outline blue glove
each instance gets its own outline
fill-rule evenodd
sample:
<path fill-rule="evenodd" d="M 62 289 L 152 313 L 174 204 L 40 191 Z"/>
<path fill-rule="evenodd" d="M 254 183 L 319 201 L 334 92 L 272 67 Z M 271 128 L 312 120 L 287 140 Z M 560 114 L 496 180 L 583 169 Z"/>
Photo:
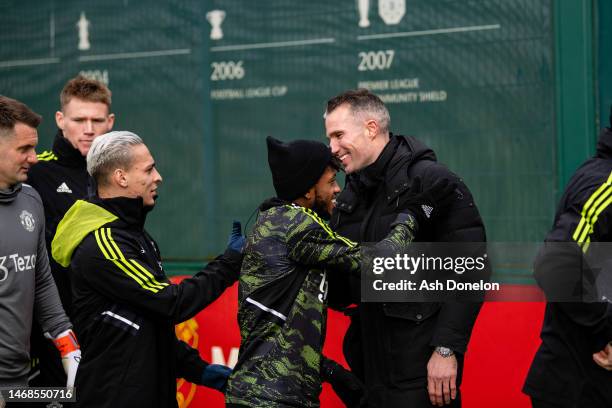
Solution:
<path fill-rule="evenodd" d="M 227 245 L 229 249 L 242 254 L 246 241 L 246 237 L 241 233 L 241 223 L 238 221 L 233 221 L 232 231 L 229 237 Z"/>
<path fill-rule="evenodd" d="M 201 385 L 218 390 L 224 392 L 227 383 L 228 378 L 231 374 L 233 370 L 228 367 L 217 364 L 209 364 L 204 370 L 202 376 Z"/>

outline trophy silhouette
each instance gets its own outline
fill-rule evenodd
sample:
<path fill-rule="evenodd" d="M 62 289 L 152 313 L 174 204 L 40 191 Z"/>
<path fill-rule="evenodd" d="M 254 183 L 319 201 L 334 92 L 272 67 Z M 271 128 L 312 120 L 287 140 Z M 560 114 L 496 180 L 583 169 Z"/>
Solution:
<path fill-rule="evenodd" d="M 221 10 L 212 10 L 205 15 L 212 27 L 210 35 L 210 39 L 215 40 L 219 40 L 223 38 L 223 32 L 221 28 L 221 25 L 226 15 L 225 11 Z"/>
<path fill-rule="evenodd" d="M 88 50 L 92 47 L 89 41 L 89 31 L 90 21 L 86 17 L 85 12 L 81 11 L 80 18 L 77 23 L 78 33 L 79 38 L 78 49 L 82 51 Z"/>
<path fill-rule="evenodd" d="M 365 28 L 370 26 L 370 22 L 368 18 L 369 10 L 369 0 L 357 0 L 358 11 L 359 13 L 360 18 L 359 23 L 358 22 L 359 27 Z"/>

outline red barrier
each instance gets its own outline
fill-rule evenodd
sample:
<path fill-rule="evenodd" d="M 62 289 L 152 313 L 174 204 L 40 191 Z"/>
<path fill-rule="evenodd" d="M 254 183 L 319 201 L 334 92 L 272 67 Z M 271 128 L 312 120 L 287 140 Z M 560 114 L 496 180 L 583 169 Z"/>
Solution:
<path fill-rule="evenodd" d="M 542 302 L 519 303 L 487 302 L 483 306 L 473 332 L 466 358 L 462 391 L 464 408 L 494 407 L 499 408 L 530 408 L 529 400 L 521 391 L 523 382 L 533 356 L 539 344 L 539 337 L 544 307 Z M 192 319 L 177 326 L 177 336 L 200 350 L 201 356 L 207 361 L 231 366 L 236 363 L 240 340 L 236 317 L 237 309 L 237 285 L 234 285 L 220 298 Z M 177 398 L 180 407 L 205 407 L 210 408 L 223 407 L 223 396 L 219 392 L 177 380 Z M 341 314 L 330 310 L 324 354 L 346 365 L 341 350 L 341 341 L 349 323 L 347 318 Z M 344 406 L 326 383 L 321 398 L 321 408 L 338 408 Z M 517 286 L 507 285 L 504 290 L 513 291 Z M 534 297 L 539 297 L 537 289 L 533 289 Z M 183 277 L 177 277 L 172 280 L 178 283 Z"/>
<path fill-rule="evenodd" d="M 465 361 L 464 379 L 462 384 L 463 406 L 467 408 L 526 408 L 531 407 L 528 397 L 520 391 L 533 357 L 540 343 L 539 337 L 544 311 L 544 303 L 517 303 L 491 302 L 484 304 L 474 328 Z"/>

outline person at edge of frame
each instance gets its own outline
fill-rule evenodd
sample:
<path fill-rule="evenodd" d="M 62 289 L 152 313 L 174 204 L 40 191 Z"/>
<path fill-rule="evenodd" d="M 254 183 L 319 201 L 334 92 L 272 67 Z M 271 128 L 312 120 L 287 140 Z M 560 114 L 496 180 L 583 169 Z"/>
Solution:
<path fill-rule="evenodd" d="M 345 91 L 328 101 L 324 115 L 325 129 L 332 153 L 340 159 L 347 175 L 344 189 L 339 195 L 330 223 L 333 230 L 357 242 L 376 242 L 389 233 L 395 217 L 406 209 L 402 203 L 412 197 L 411 185 L 419 178 L 425 189 L 442 179 L 452 180 L 457 186 L 453 201 L 447 212 L 425 228 L 419 229 L 416 242 L 486 242 L 485 228 L 471 193 L 463 181 L 437 160 L 435 152 L 414 137 L 397 135 L 390 132 L 390 114 L 380 98 L 366 89 Z M 402 407 L 461 406 L 459 387 L 461 382 L 464 354 L 482 302 L 443 302 L 397 303 L 360 302 L 360 280 L 352 276 L 350 290 L 342 292 L 333 289 L 342 284 L 332 276 L 330 280 L 330 306 L 345 312 L 352 320 L 343 342 L 344 355 L 352 370 L 364 383 L 366 392 L 365 407 Z M 490 268 L 487 264 L 486 275 L 490 276 Z"/>
<path fill-rule="evenodd" d="M 28 387 L 28 373 L 30 365 L 29 343 L 33 318 L 37 318 L 47 338 L 57 347 L 66 375 L 61 387 L 73 387 L 81 351 L 70 321 L 62 307 L 58 293 L 50 271 L 44 237 L 45 223 L 42 203 L 39 195 L 32 187 L 24 183 L 31 166 L 37 162 L 35 148 L 38 141 L 37 128 L 41 121 L 41 117 L 24 104 L 14 99 L 0 95 L 0 323 L 0 387 Z"/>
<path fill-rule="evenodd" d="M 191 318 L 216 299 L 238 279 L 244 242 L 239 223 L 235 223 L 227 250 L 192 277 L 173 285 L 166 277 L 157 244 L 145 229 L 146 216 L 154 208 L 162 178 L 150 152 L 140 137 L 130 132 L 109 132 L 95 139 L 87 155 L 87 169 L 97 185 L 97 194 L 87 200 L 77 200 L 60 222 L 52 242 L 52 256 L 63 267 L 70 265 L 74 324 L 82 343 L 82 358 L 75 384 L 77 391 L 75 407 L 176 407 L 176 380 L 179 376 L 190 382 L 223 391 L 230 369 L 221 365 L 209 364 L 202 360 L 197 351 L 178 339 L 175 332 L 175 325 Z"/>
<path fill-rule="evenodd" d="M 337 274 L 346 277 L 360 274 L 362 255 L 358 246 L 349 240 L 332 232 L 322 218 L 327 218 L 333 208 L 335 196 L 340 190 L 335 178 L 338 166 L 329 149 L 323 143 L 306 140 L 297 140 L 287 144 L 268 136 L 267 141 L 269 166 L 272 173 L 276 196 L 261 203 L 255 227 L 248 236 L 239 283 L 239 306 L 238 319 L 242 338 L 238 362 L 228 382 L 226 401 L 228 407 L 318 407 L 322 381 L 328 381 L 347 406 L 354 407 L 360 405 L 361 387 L 353 375 L 338 364 L 322 356 L 326 322 L 327 275 Z M 453 198 L 455 186 L 445 179 L 426 191 L 416 194 L 407 202 L 403 213 L 396 217 L 393 231 L 376 245 L 396 251 L 406 249 L 418 229 L 427 227 L 434 215 L 443 214 L 446 206 Z M 424 211 L 423 205 L 430 206 L 434 214 Z"/>
<path fill-rule="evenodd" d="M 552 227 L 534 262 L 534 276 L 546 295 L 547 301 L 540 337 L 542 342 L 534 357 L 522 391 L 531 397 L 533 408 L 565 408 L 574 407 L 607 408 L 612 407 L 612 271 L 610 265 L 610 248 L 608 243 L 612 241 L 612 208 L 609 198 L 612 188 L 612 109 L 609 126 L 600 131 L 595 155 L 582 164 L 571 177 L 559 202 Z"/>

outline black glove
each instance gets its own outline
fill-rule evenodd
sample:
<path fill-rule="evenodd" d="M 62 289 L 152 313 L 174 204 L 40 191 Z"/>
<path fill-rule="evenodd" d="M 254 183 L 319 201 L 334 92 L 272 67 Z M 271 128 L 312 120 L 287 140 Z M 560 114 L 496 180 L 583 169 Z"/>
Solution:
<path fill-rule="evenodd" d="M 334 391 L 347 407 L 359 407 L 364 394 L 364 387 L 361 381 L 351 372 L 332 360 L 324 357 L 322 362 L 321 373 L 323 381 L 328 382 L 332 387 Z"/>
<path fill-rule="evenodd" d="M 403 207 L 413 215 L 417 221 L 420 230 L 437 216 L 443 214 L 445 209 L 451 206 L 457 196 L 455 192 L 457 185 L 446 178 L 438 181 L 425 191 L 422 191 L 422 182 L 420 177 L 416 177 L 413 181 L 412 185 L 407 193 L 408 199 L 403 203 Z"/>

